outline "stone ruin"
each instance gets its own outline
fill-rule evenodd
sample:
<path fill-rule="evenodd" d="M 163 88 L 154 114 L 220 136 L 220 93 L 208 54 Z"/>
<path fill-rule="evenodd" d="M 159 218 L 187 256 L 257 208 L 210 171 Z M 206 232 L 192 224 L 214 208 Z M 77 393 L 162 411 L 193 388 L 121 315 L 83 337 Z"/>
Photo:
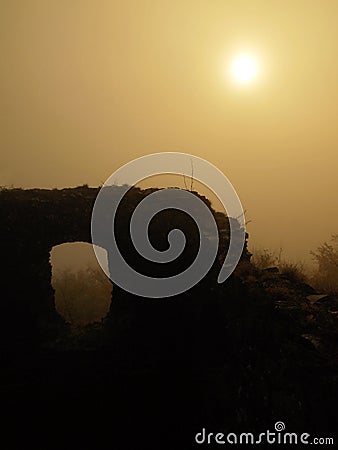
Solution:
<path fill-rule="evenodd" d="M 43 189 L 1 189 L 0 194 L 1 220 L 0 225 L 0 236 L 2 253 L 1 286 L 1 300 L 0 304 L 2 333 L 12 342 L 47 338 L 62 326 L 62 320 L 55 308 L 54 291 L 51 285 L 51 273 L 50 253 L 53 247 L 64 243 L 79 242 L 91 243 L 91 216 L 94 203 L 100 188 L 81 187 L 49 190 Z M 134 188 L 131 191 L 132 201 L 128 200 L 124 208 L 122 207 L 119 219 L 121 234 L 128 230 L 127 221 L 133 208 L 133 201 L 137 202 L 150 192 Z M 222 232 L 226 231 L 228 221 L 222 213 L 215 213 L 216 219 Z M 122 289 L 115 289 L 114 293 L 115 299 L 126 296 Z M 243 257 L 249 259 L 250 255 L 245 247 Z M 185 222 L 181 220 L 183 227 Z"/>

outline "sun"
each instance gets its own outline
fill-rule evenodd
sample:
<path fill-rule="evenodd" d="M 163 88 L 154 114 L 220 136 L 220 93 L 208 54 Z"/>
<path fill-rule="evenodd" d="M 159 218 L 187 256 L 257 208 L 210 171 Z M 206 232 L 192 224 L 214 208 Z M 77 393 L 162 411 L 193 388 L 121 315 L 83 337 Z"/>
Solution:
<path fill-rule="evenodd" d="M 257 77 L 259 71 L 259 67 L 258 60 L 253 55 L 247 54 L 240 54 L 235 56 L 231 63 L 230 69 L 233 80 L 238 84 L 242 85 L 246 85 L 252 83 Z"/>

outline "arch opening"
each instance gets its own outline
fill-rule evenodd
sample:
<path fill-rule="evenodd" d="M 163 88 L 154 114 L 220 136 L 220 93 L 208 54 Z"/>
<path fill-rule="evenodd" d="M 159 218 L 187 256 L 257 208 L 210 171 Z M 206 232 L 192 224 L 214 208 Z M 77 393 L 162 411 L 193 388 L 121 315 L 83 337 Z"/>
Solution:
<path fill-rule="evenodd" d="M 55 291 L 55 306 L 57 311 L 65 321 L 75 328 L 102 321 L 107 315 L 110 307 L 112 294 L 112 284 L 100 267 L 95 256 L 93 245 L 85 242 L 74 242 L 72 243 L 64 243 L 53 247 L 51 252 L 50 259 L 52 267 L 52 286 Z M 100 248 L 101 251 L 107 252 Z"/>

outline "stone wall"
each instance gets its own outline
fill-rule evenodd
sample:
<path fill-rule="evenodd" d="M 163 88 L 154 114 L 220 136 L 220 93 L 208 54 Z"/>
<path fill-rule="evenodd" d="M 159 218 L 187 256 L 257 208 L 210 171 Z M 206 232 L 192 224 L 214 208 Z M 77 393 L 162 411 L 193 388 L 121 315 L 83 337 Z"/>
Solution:
<path fill-rule="evenodd" d="M 55 190 L 32 189 L 28 190 L 18 189 L 1 189 L 0 194 L 0 209 L 1 213 L 0 230 L 0 245 L 2 257 L 1 280 L 0 322 L 2 334 L 12 341 L 39 340 L 54 333 L 63 322 L 55 310 L 54 293 L 51 284 L 51 273 L 50 254 L 52 247 L 63 243 L 74 242 L 91 242 L 91 213 L 99 188 L 80 187 Z M 121 235 L 129 229 L 127 223 L 133 208 L 133 202 L 137 202 L 150 192 L 133 189 L 127 202 L 121 209 L 120 222 Z M 116 290 L 117 297 L 121 298 L 125 294 L 120 290 Z M 245 248 L 244 255 L 247 259 L 249 254 Z M 222 226 L 224 230 L 224 216 Z M 160 223 L 158 228 L 162 228 Z"/>

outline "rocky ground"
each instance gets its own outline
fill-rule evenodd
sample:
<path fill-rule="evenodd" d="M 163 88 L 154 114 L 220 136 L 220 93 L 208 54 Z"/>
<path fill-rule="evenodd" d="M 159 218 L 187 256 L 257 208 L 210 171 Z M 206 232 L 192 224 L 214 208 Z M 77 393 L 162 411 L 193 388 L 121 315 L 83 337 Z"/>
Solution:
<path fill-rule="evenodd" d="M 225 286 L 205 292 L 202 285 L 179 303 L 155 309 L 152 304 L 145 305 L 146 315 L 140 315 L 138 307 L 129 309 L 129 323 L 108 318 L 104 324 L 91 325 L 75 334 L 65 334 L 36 348 L 21 348 L 3 355 L 1 376 L 2 422 L 4 433 L 9 433 L 12 448 L 22 448 L 22 439 L 37 449 L 61 448 L 82 449 L 146 449 L 157 448 L 180 449 L 197 448 L 194 437 L 203 427 L 213 432 L 259 432 L 273 428 L 276 421 L 284 421 L 288 431 L 306 432 L 316 436 L 333 436 L 337 428 L 336 409 L 338 372 L 337 367 L 337 298 L 316 298 L 310 287 L 293 281 L 273 270 L 253 271 L 234 278 Z"/>

